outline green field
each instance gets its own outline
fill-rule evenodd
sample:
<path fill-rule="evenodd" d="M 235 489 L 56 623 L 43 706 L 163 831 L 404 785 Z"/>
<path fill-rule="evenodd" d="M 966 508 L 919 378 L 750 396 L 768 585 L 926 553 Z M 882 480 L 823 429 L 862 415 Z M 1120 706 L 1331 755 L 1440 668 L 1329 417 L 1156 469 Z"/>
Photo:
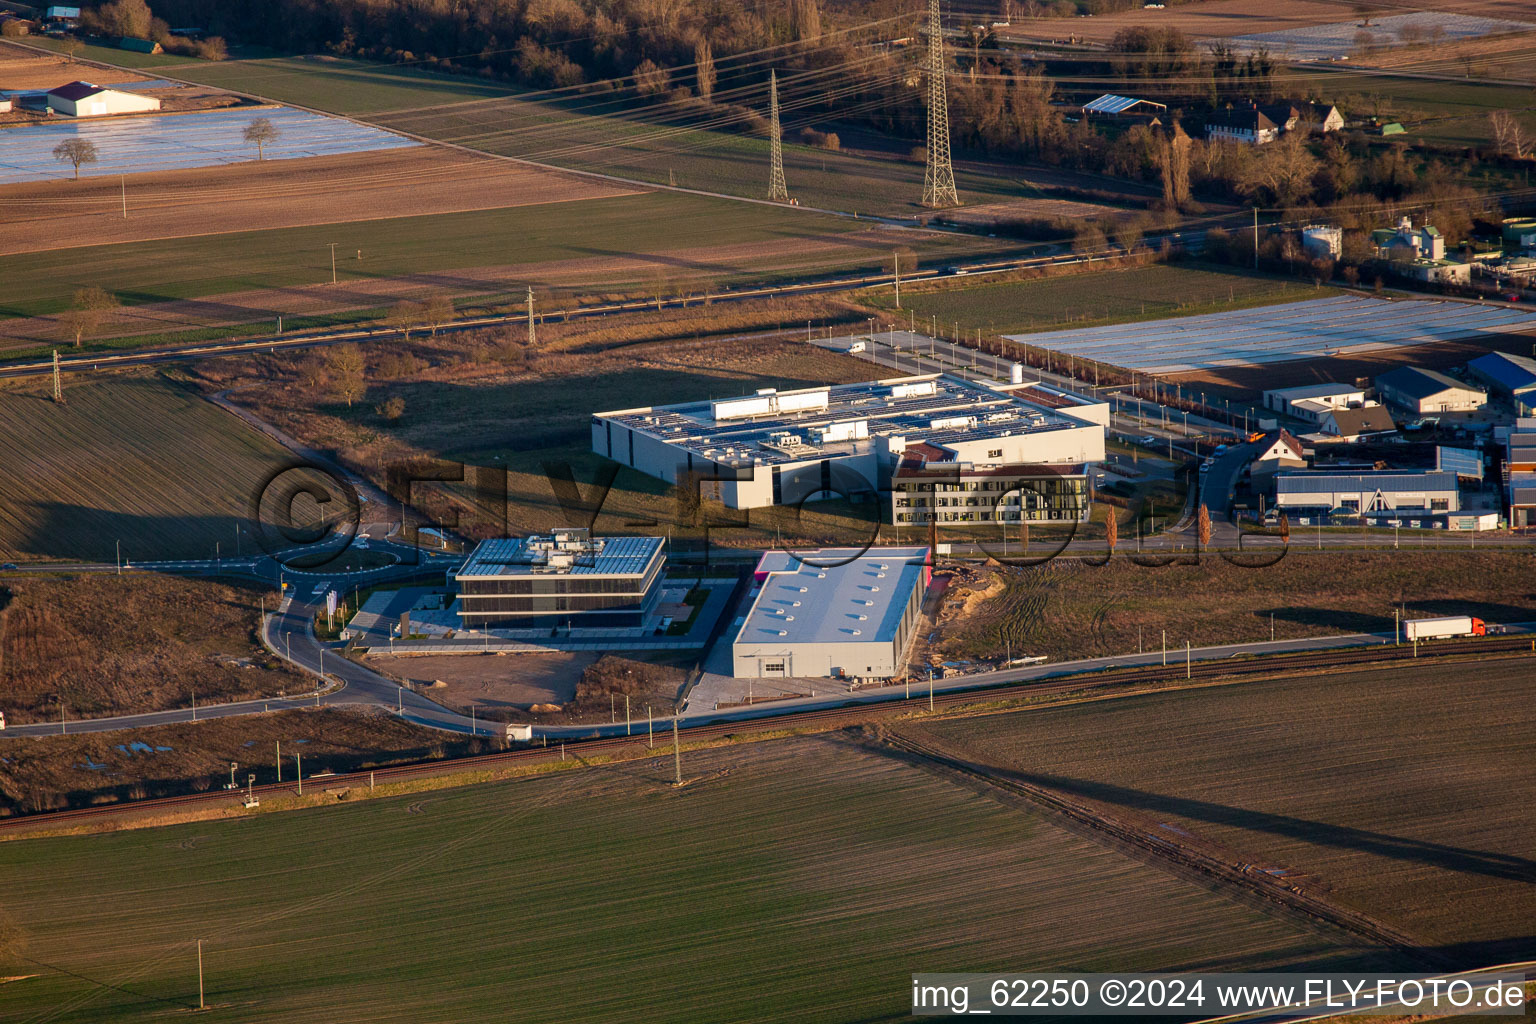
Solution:
<path fill-rule="evenodd" d="M 1536 756 L 1536 660 L 1527 655 L 1462 665 L 1406 666 L 1263 681 L 900 727 L 949 750 L 1086 803 L 1109 816 L 1235 863 L 1273 872 L 1406 932 L 1459 966 L 1480 966 L 1528 959 L 1534 954 L 1536 777 L 1529 769 Z"/>
<path fill-rule="evenodd" d="M 85 383 L 65 376 L 65 405 L 56 405 L 42 392 L 0 391 L 0 434 L 8 448 L 0 478 L 0 560 L 62 559 L 114 562 L 117 540 L 126 561 L 214 557 L 216 543 L 225 558 L 251 546 L 250 506 L 267 475 L 293 458 L 284 448 L 179 385 L 163 379 L 136 377 Z"/>
<path fill-rule="evenodd" d="M 65 309 L 75 289 L 94 282 L 131 304 L 193 298 L 232 292 L 322 284 L 330 281 L 332 241 L 343 254 L 362 249 L 365 259 L 338 261 L 338 281 L 346 283 L 473 267 L 530 265 L 558 260 L 587 259 L 796 238 L 809 233 L 843 234 L 861 227 L 848 220 L 676 194 L 654 193 L 576 202 L 441 215 L 398 218 L 87 247 L 5 257 L 7 285 L 0 316 L 31 316 Z M 669 257 L 656 259 L 656 270 L 604 277 L 604 286 L 654 285 L 659 273 L 672 280 L 721 279 L 747 272 L 742 268 Z M 378 304 L 380 295 L 360 295 L 359 303 Z M 843 254 L 842 258 L 857 266 L 864 258 Z M 867 257 L 871 265 L 889 257 L 883 254 Z"/>
<path fill-rule="evenodd" d="M 1333 291 L 1295 282 L 1250 276 L 1231 271 L 1180 264 L 1091 272 L 1059 277 L 992 284 L 956 285 L 902 291 L 902 308 L 913 311 L 918 321 L 936 317 L 939 330 L 950 331 L 957 322 L 962 330 L 982 329 L 992 333 L 1020 333 L 1215 312 L 1325 296 Z M 866 300 L 886 308 L 894 307 L 888 288 L 868 295 Z"/>
<path fill-rule="evenodd" d="M 489 152 L 659 184 L 668 184 L 753 198 L 767 195 L 768 139 L 695 127 L 719 116 L 714 112 L 625 112 L 625 104 L 607 92 L 564 98 L 519 90 L 504 83 L 361 60 L 321 55 L 213 62 L 178 59 L 162 64 L 167 75 L 367 120 L 394 129 Z M 906 158 L 906 148 L 896 144 L 890 153 L 858 155 L 797 144 L 795 130 L 805 119 L 786 114 L 784 161 L 789 190 L 804 206 L 883 215 L 917 215 L 923 183 L 923 165 Z M 1033 197 L 1040 191 L 1004 163 L 963 162 L 957 170 L 957 186 L 969 205 Z M 117 51 L 91 48 L 82 56 L 152 70 L 155 65 L 114 60 Z M 767 114 L 766 87 L 755 105 Z"/>
<path fill-rule="evenodd" d="M 957 657 L 1001 657 L 1006 650 L 1067 660 L 1158 649 L 1164 629 L 1171 649 L 1181 656 L 1186 642 L 1196 647 L 1355 632 L 1392 632 L 1395 608 L 1407 619 L 1471 613 L 1491 622 L 1510 623 L 1536 620 L 1536 556 L 1520 552 L 1479 553 L 1412 548 L 1366 553 L 1296 551 L 1268 568 L 1244 568 L 1208 555 L 1199 565 L 1137 565 L 1121 526 L 1121 554 L 1103 568 L 1066 560 L 1000 573 L 1007 589 L 978 605 L 974 614 L 944 631 L 944 650 Z"/>
<path fill-rule="evenodd" d="M 1536 130 L 1536 114 L 1527 95 L 1510 86 L 1489 84 L 1474 80 L 1458 81 L 1430 80 L 1384 75 L 1363 76 L 1312 65 L 1309 72 L 1321 94 L 1335 97 L 1350 119 L 1379 116 L 1385 121 L 1399 121 L 1408 130 L 1405 139 L 1458 146 L 1485 146 L 1493 142 L 1488 114 L 1505 109 L 1516 116 L 1528 135 Z"/>
<path fill-rule="evenodd" d="M 914 970 L 1393 969 L 1393 958 L 1338 935 L 1232 899 L 1061 830 L 1024 810 L 836 739 L 816 737 L 685 754 L 685 788 L 673 788 L 668 760 L 637 761 L 571 773 L 222 822 L 0 844 L 0 876 L 7 880 L 6 914 L 26 930 L 27 958 L 5 972 L 35 976 L 4 986 L 8 1020 L 101 1023 L 161 1020 L 197 1004 L 196 940 L 202 939 L 209 1018 L 237 1021 L 456 1021 L 505 1019 L 593 1021 L 867 1021 L 905 1019 Z"/>

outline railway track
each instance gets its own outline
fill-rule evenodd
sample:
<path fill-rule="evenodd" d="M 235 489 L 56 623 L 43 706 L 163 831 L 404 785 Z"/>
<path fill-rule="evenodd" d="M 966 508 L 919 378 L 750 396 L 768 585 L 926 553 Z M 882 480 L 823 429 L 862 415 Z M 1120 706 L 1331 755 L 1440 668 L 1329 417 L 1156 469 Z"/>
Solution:
<path fill-rule="evenodd" d="M 1168 666 L 1137 666 L 1018 682 L 1001 682 L 964 691 L 896 697 L 878 704 L 839 705 L 744 721 L 705 722 L 685 729 L 689 740 L 707 740 L 751 733 L 863 723 L 931 706 L 935 710 L 1077 692 L 1146 686 L 1183 680 L 1206 680 L 1258 675 L 1277 676 L 1315 670 L 1470 655 L 1536 653 L 1536 640 L 1526 635 L 1435 642 L 1420 645 L 1416 654 L 1409 645 L 1370 647 L 1180 663 L 1171 657 Z M 548 746 L 530 747 L 439 761 L 404 764 L 364 771 L 311 776 L 306 782 L 322 790 L 425 778 L 471 771 L 594 756 L 640 746 L 644 740 L 639 736 L 600 736 Z M 0 818 L 0 831 L 57 825 L 109 815 L 224 803 L 243 798 L 244 789 L 174 795 L 135 801 Z M 252 787 L 256 796 L 293 793 L 297 783 L 271 783 Z"/>

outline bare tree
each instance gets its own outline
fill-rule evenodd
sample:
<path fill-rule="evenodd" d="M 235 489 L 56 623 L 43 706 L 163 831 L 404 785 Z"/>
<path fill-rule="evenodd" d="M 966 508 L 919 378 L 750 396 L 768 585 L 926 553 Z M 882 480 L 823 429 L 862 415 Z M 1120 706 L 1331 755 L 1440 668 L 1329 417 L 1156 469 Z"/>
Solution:
<path fill-rule="evenodd" d="M 336 397 L 345 401 L 350 409 L 354 401 L 364 396 L 367 389 L 364 373 L 365 361 L 361 350 L 354 344 L 342 344 L 330 349 L 327 361 L 331 377 L 332 392 Z"/>
<path fill-rule="evenodd" d="M 1106 541 L 1108 550 L 1113 554 L 1118 542 L 1118 525 L 1117 516 L 1113 506 L 1109 506 L 1105 525 L 1106 533 Z"/>
<path fill-rule="evenodd" d="M 253 120 L 243 131 L 243 138 L 247 143 L 256 145 L 258 149 L 258 161 L 263 161 L 265 145 L 275 142 L 280 133 L 268 118 L 262 117 Z"/>
<path fill-rule="evenodd" d="M 1208 508 L 1203 502 L 1199 507 L 1197 518 L 1197 543 L 1201 549 L 1208 548 L 1211 539 L 1212 527 Z"/>
<path fill-rule="evenodd" d="M 401 328 L 405 339 L 409 341 L 409 332 L 414 327 L 425 323 L 425 307 L 421 303 L 408 300 L 401 300 L 391 307 L 388 322 L 392 325 Z"/>
<path fill-rule="evenodd" d="M 119 304 L 112 294 L 97 286 L 75 290 L 71 307 L 63 312 L 60 318 L 72 335 L 74 346 L 79 347 L 85 334 L 94 332 Z"/>
<path fill-rule="evenodd" d="M 97 163 L 98 153 L 94 143 L 82 138 L 72 138 L 59 143 L 51 152 L 57 161 L 71 163 L 74 171 L 74 178 L 78 181 L 80 168 L 84 164 Z"/>
<path fill-rule="evenodd" d="M 707 102 L 711 100 L 717 76 L 710 43 L 707 38 L 702 37 L 695 43 L 696 89 L 699 97 Z"/>
<path fill-rule="evenodd" d="M 1489 120 L 1495 144 L 1500 153 L 1518 158 L 1525 156 L 1525 143 L 1522 127 L 1517 119 L 1508 110 L 1500 110 L 1489 113 Z"/>
<path fill-rule="evenodd" d="M 423 307 L 423 320 L 431 329 L 434 337 L 439 328 L 453 319 L 456 311 L 450 297 L 442 293 L 437 293 L 428 297 Z"/>
<path fill-rule="evenodd" d="M 1283 543 L 1288 543 L 1290 538 L 1290 526 L 1288 517 L 1284 512 L 1279 517 L 1279 534 Z"/>

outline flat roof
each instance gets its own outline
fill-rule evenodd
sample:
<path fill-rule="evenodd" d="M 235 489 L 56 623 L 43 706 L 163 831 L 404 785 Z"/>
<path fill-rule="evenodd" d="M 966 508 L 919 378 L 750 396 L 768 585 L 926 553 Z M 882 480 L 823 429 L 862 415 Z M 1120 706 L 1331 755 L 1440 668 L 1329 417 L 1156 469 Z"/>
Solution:
<path fill-rule="evenodd" d="M 1265 391 L 1265 395 L 1272 395 L 1292 402 L 1310 399 L 1319 399 L 1344 395 L 1363 394 L 1364 389 L 1347 384 L 1337 383 L 1320 383 Z"/>
<path fill-rule="evenodd" d="M 668 406 L 594 413 L 594 419 L 607 420 L 675 446 L 705 461 L 727 466 L 774 465 L 871 451 L 876 439 L 895 435 L 940 446 L 956 442 L 1091 426 L 1084 421 L 1068 417 L 1033 398 L 1035 385 L 985 385 L 947 374 L 928 374 L 784 392 L 764 391 L 744 399 L 806 395 L 824 390 L 826 404 L 795 411 L 715 419 L 715 401 L 705 400 Z M 817 442 L 813 429 L 862 421 L 867 422 L 867 437 Z M 801 443 L 785 445 L 774 436 L 796 434 Z M 973 416 L 977 423 L 943 423 Z"/>
<path fill-rule="evenodd" d="M 823 549 L 803 552 L 770 551 L 758 562 L 757 571 L 769 573 L 735 639 L 735 643 L 776 644 L 853 643 L 892 642 L 913 589 L 921 585 L 930 550 L 926 546 Z"/>
<path fill-rule="evenodd" d="M 661 537 L 610 536 L 593 539 L 601 544 L 601 550 L 576 552 L 574 564 L 562 567 L 553 567 L 535 560 L 529 549 L 530 541 L 544 538 L 510 538 L 481 541 L 455 576 L 498 577 L 585 575 L 642 575 L 664 542 Z"/>

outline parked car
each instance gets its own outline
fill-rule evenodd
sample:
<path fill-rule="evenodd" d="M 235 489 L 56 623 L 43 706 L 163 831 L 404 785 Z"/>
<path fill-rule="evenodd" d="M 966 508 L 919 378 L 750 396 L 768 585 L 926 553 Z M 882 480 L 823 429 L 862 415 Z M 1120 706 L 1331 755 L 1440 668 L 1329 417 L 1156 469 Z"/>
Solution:
<path fill-rule="evenodd" d="M 1136 443 L 1146 446 L 1156 445 L 1159 439 L 1151 435 L 1140 437 Z"/>

